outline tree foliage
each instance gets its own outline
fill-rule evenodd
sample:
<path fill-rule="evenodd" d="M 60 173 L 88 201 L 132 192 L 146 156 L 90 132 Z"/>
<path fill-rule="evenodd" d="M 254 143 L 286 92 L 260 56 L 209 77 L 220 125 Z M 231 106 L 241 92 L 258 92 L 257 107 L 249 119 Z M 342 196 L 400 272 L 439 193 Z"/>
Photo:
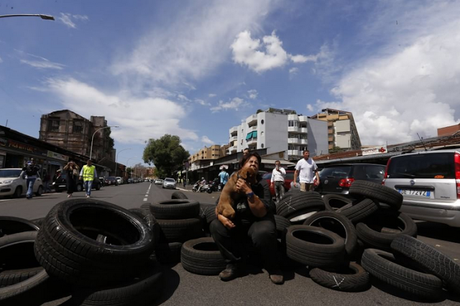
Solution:
<path fill-rule="evenodd" d="M 151 164 L 153 162 L 157 170 L 157 174 L 161 177 L 172 176 L 175 171 L 182 169 L 183 165 L 187 160 L 190 155 L 189 152 L 184 149 L 180 143 L 180 137 L 173 135 L 166 134 L 159 139 L 150 139 L 144 150 L 143 157 L 144 162 Z"/>

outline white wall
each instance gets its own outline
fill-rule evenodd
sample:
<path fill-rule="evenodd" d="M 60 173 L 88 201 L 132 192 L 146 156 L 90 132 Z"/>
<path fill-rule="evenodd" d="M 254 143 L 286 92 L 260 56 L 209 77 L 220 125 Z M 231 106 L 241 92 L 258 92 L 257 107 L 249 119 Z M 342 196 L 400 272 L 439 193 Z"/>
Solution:
<path fill-rule="evenodd" d="M 258 124 L 263 132 L 264 138 L 264 142 L 258 140 L 258 148 L 261 148 L 261 144 L 263 143 L 265 148 L 267 148 L 267 154 L 283 151 L 285 151 L 285 155 L 287 155 L 287 150 L 288 146 L 287 142 L 288 134 L 287 128 L 288 124 L 287 115 L 270 113 L 263 112 L 258 114 L 260 117 Z M 261 124 L 261 119 L 264 119 L 264 125 Z"/>
<path fill-rule="evenodd" d="M 308 149 L 312 157 L 317 155 L 328 154 L 328 132 L 327 121 L 318 120 L 309 118 L 307 122 L 308 134 Z"/>
<path fill-rule="evenodd" d="M 343 120 L 335 121 L 334 123 L 335 133 L 351 132 L 350 124 L 350 120 L 349 119 L 347 120 Z"/>

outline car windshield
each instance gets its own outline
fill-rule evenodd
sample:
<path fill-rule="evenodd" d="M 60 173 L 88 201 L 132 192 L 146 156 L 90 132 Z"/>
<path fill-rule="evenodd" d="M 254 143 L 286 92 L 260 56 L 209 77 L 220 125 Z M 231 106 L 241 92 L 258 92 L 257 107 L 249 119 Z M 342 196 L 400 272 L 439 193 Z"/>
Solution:
<path fill-rule="evenodd" d="M 14 178 L 19 177 L 22 171 L 23 170 L 14 170 L 0 169 L 0 177 L 5 178 Z"/>
<path fill-rule="evenodd" d="M 175 180 L 171 178 L 166 178 L 165 181 L 168 182 L 175 182 Z"/>
<path fill-rule="evenodd" d="M 454 153 L 434 153 L 430 154 L 411 155 L 401 156 L 391 159 L 388 169 L 387 178 L 411 178 L 415 177 L 420 178 L 455 178 Z"/>

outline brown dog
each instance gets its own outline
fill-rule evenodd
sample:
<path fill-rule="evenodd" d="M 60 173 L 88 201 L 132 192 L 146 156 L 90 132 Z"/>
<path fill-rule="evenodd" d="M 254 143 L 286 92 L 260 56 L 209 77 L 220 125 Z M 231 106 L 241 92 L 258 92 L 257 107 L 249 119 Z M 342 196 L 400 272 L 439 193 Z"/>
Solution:
<path fill-rule="evenodd" d="M 235 216 L 235 211 L 233 207 L 238 200 L 241 196 L 242 192 L 237 190 L 236 185 L 237 180 L 240 178 L 245 179 L 247 183 L 254 184 L 256 183 L 256 173 L 254 169 L 249 167 L 250 168 L 244 168 L 240 170 L 235 174 L 230 177 L 228 182 L 225 185 L 222 191 L 217 207 L 217 213 L 231 219 Z"/>

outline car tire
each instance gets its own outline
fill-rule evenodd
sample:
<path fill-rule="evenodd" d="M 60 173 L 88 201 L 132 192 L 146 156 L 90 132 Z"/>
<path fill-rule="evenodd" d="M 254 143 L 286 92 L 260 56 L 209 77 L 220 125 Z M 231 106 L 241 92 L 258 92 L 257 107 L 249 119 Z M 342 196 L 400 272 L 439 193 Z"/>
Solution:
<path fill-rule="evenodd" d="M 43 187 L 44 186 L 40 185 L 37 190 L 36 195 L 37 196 L 41 196 L 43 193 Z"/>
<path fill-rule="evenodd" d="M 188 219 L 172 219 L 174 220 L 157 219 L 160 227 L 160 234 L 159 243 L 184 242 L 188 240 L 203 237 L 203 231 L 201 221 L 199 218 L 192 218 Z"/>
<path fill-rule="evenodd" d="M 396 210 L 400 210 L 403 200 L 403 196 L 399 192 L 394 189 L 373 182 L 358 180 L 352 183 L 349 190 L 350 195 L 356 195 L 374 199 L 379 202 L 388 204 L 392 209 Z"/>
<path fill-rule="evenodd" d="M 437 299 L 442 295 L 442 282 L 437 276 L 416 271 L 398 264 L 398 263 L 392 253 L 376 249 L 366 249 L 363 254 L 361 261 L 361 264 L 365 270 L 369 272 L 372 276 L 388 284 L 419 297 L 432 300 Z"/>
<path fill-rule="evenodd" d="M 274 215 L 274 217 L 277 233 L 278 238 L 283 239 L 284 239 L 288 227 L 291 226 L 291 222 L 286 218 L 278 215 Z"/>
<path fill-rule="evenodd" d="M 226 266 L 226 262 L 219 250 L 217 245 L 212 237 L 201 237 L 203 238 L 194 239 L 183 243 L 181 251 L 181 262 L 184 269 L 194 274 L 207 275 L 218 275 Z"/>
<path fill-rule="evenodd" d="M 172 200 L 161 201 L 157 203 L 153 203 L 150 205 L 150 209 L 153 215 L 158 219 L 182 219 L 195 218 L 199 216 L 200 207 L 198 202 L 186 199 L 170 199 Z"/>
<path fill-rule="evenodd" d="M 81 192 L 83 190 L 83 186 L 81 184 L 77 184 L 76 186 L 76 190 L 77 192 Z"/>
<path fill-rule="evenodd" d="M 18 198 L 22 196 L 22 188 L 21 186 L 17 186 L 13 195 L 14 198 Z"/>
<path fill-rule="evenodd" d="M 408 235 L 401 235 L 396 237 L 391 244 L 391 248 L 395 251 L 409 258 L 419 264 L 426 270 L 443 280 L 447 285 L 447 289 L 457 294 L 460 294 L 460 265 L 434 248 L 419 240 Z"/>
<path fill-rule="evenodd" d="M 96 190 L 100 190 L 101 188 L 101 186 L 98 182 L 95 187 Z"/>
<path fill-rule="evenodd" d="M 333 232 L 337 234 L 344 239 L 345 246 L 345 250 L 348 256 L 352 256 L 355 252 L 357 245 L 357 237 L 356 230 L 354 226 L 350 220 L 346 217 L 335 212 L 327 211 L 323 211 L 315 214 L 305 220 L 304 225 L 315 226 L 323 228 Z"/>
<path fill-rule="evenodd" d="M 276 207 L 276 214 L 284 217 L 290 220 L 291 223 L 296 222 L 302 222 L 310 215 L 315 212 L 324 210 L 324 202 L 323 202 L 320 194 L 316 192 L 301 192 L 297 193 L 291 193 L 290 196 L 287 192 L 285 195 L 280 201 Z"/>
<path fill-rule="evenodd" d="M 318 227 L 303 225 L 294 225 L 287 228 L 286 239 L 286 253 L 289 258 L 302 264 L 311 267 L 336 267 L 342 265 L 345 259 L 345 246 L 344 239 L 338 235 L 328 230 Z"/>
<path fill-rule="evenodd" d="M 153 235 L 142 219 L 128 210 L 116 205 L 102 201 L 90 199 L 72 199 L 58 203 L 53 207 L 45 218 L 41 229 L 38 233 L 35 245 L 35 253 L 38 260 L 48 273 L 71 284 L 90 286 L 99 286 L 118 281 L 131 276 L 147 261 L 154 248 Z"/>
<path fill-rule="evenodd" d="M 139 208 L 133 208 L 129 210 L 140 217 L 141 217 L 147 226 L 151 231 L 153 235 L 154 244 L 155 246 L 159 243 L 160 227 L 158 223 L 158 222 L 150 211 L 150 205 L 149 203 L 145 203 Z"/>
<path fill-rule="evenodd" d="M 325 205 L 325 209 L 328 211 L 335 211 L 340 210 L 345 206 L 352 203 L 354 201 L 353 200 L 344 196 L 340 195 L 330 194 L 325 194 L 322 199 Z"/>
<path fill-rule="evenodd" d="M 347 267 L 344 267 L 338 271 L 329 271 L 318 268 L 310 269 L 309 275 L 312 280 L 318 284 L 324 287 L 339 291 L 350 292 L 358 292 L 368 290 L 370 287 L 370 277 L 368 272 L 361 266 L 351 261 Z M 352 272 L 350 273 L 344 273 L 342 272 Z"/>
<path fill-rule="evenodd" d="M 171 198 L 172 199 L 188 199 L 188 198 L 183 192 L 179 191 L 176 191 L 172 193 Z"/>
<path fill-rule="evenodd" d="M 339 211 L 338 212 L 348 218 L 352 223 L 356 223 L 370 216 L 376 212 L 379 208 L 379 204 L 377 201 L 370 198 L 367 198 L 360 201 L 353 203 L 351 207 L 344 208 Z"/>
<path fill-rule="evenodd" d="M 38 231 L 41 227 L 32 221 L 25 219 L 17 217 L 4 216 L 0 216 L 0 238 L 6 235 L 16 234 L 16 233 L 32 231 Z"/>

